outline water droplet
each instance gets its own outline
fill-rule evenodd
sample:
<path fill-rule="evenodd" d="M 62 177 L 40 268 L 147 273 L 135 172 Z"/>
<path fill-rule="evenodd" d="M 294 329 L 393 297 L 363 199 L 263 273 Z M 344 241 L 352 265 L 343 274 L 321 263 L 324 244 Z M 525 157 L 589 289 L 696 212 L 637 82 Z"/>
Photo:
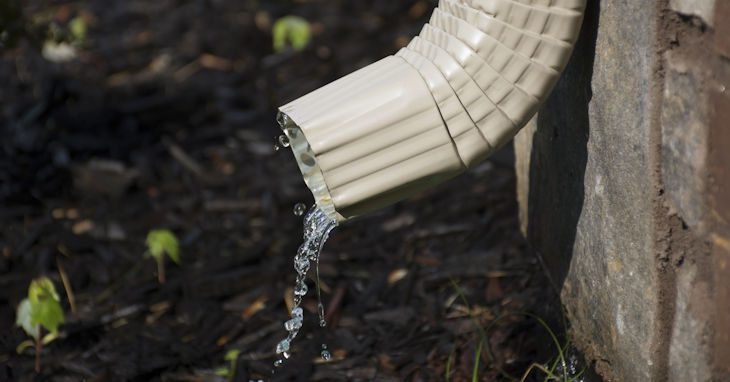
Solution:
<path fill-rule="evenodd" d="M 322 344 L 321 357 L 323 359 L 326 361 L 330 361 L 332 358 L 332 356 L 328 349 L 327 345 L 326 344 Z"/>
<path fill-rule="evenodd" d="M 274 362 L 274 366 L 277 367 L 277 368 L 282 366 L 283 364 L 283 360 L 279 359 Z"/>
<path fill-rule="evenodd" d="M 292 355 L 288 352 L 283 352 L 282 354 L 285 359 L 289 359 L 291 356 Z"/>
<path fill-rule="evenodd" d="M 293 210 L 295 216 L 303 216 L 307 209 L 307 206 L 303 203 L 296 203 Z"/>
<path fill-rule="evenodd" d="M 277 152 L 282 148 L 280 146 L 275 144 L 273 147 L 274 151 Z"/>
<path fill-rule="evenodd" d="M 292 309 L 292 316 L 294 317 L 303 318 L 303 310 L 301 307 L 297 307 Z"/>
<path fill-rule="evenodd" d="M 277 344 L 276 351 L 277 354 L 280 354 L 288 351 L 290 347 L 290 343 L 289 339 L 284 339 Z"/>
<path fill-rule="evenodd" d="M 295 317 L 285 322 L 285 329 L 290 332 L 294 331 L 295 330 L 299 330 L 302 326 L 302 318 L 298 317 Z"/>
<path fill-rule="evenodd" d="M 290 146 L 290 142 L 288 137 L 285 135 L 280 135 L 278 138 L 278 145 L 284 148 L 286 148 Z"/>
<path fill-rule="evenodd" d="M 302 283 L 297 284 L 294 290 L 294 294 L 298 296 L 304 296 L 308 292 L 308 288 L 306 284 L 304 282 L 300 282 Z"/>
<path fill-rule="evenodd" d="M 318 304 L 318 311 L 319 321 L 320 327 L 326 327 L 327 323 L 325 317 L 324 307 L 320 300 L 320 302 Z"/>
<path fill-rule="evenodd" d="M 309 268 L 310 264 L 310 262 L 308 258 L 304 257 L 299 257 L 295 259 L 295 270 L 296 270 L 298 274 L 302 275 L 306 274 Z"/>
<path fill-rule="evenodd" d="M 309 167 L 313 167 L 316 163 L 316 162 L 313 156 L 307 154 L 303 154 L 299 156 L 302 163 Z"/>

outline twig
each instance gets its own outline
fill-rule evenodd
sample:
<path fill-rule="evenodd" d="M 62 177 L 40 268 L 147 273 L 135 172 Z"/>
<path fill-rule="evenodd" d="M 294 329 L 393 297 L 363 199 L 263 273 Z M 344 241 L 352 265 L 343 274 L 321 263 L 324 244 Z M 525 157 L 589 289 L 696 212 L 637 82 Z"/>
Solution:
<path fill-rule="evenodd" d="M 164 139 L 163 142 L 171 156 L 175 159 L 185 168 L 189 171 L 193 173 L 197 177 L 202 178 L 206 177 L 203 167 L 194 159 L 190 156 L 178 145 L 168 139 Z"/>
<path fill-rule="evenodd" d="M 334 295 L 331 300 L 325 316 L 327 322 L 329 322 L 332 327 L 336 327 L 337 322 L 333 321 L 333 318 L 340 308 L 344 297 L 346 292 L 346 285 L 338 285 L 335 291 Z"/>
<path fill-rule="evenodd" d="M 75 295 L 72 288 L 69 278 L 60 260 L 56 259 L 57 266 L 64 288 L 66 292 L 71 310 L 72 314 L 76 314 L 76 304 Z"/>

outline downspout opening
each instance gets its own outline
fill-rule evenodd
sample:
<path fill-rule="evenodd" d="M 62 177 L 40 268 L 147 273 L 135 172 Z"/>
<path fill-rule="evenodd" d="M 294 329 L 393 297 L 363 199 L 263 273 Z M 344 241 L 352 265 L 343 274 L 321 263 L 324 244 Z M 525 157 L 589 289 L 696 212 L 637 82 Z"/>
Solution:
<path fill-rule="evenodd" d="M 323 173 L 317 162 L 315 153 L 314 153 L 301 128 L 286 114 L 280 111 L 277 116 L 277 120 L 282 130 L 289 140 L 290 146 L 305 183 L 313 195 L 316 205 L 330 218 L 339 222 L 347 220 L 336 211 L 332 197 L 324 179 Z"/>

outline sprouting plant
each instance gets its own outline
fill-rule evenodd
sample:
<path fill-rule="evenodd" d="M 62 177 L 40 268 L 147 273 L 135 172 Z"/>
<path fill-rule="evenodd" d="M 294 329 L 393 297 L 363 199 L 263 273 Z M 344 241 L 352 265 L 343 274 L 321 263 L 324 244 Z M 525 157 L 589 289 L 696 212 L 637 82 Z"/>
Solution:
<path fill-rule="evenodd" d="M 161 284 L 165 283 L 165 255 L 178 265 L 180 263 L 179 252 L 179 245 L 178 240 L 174 233 L 169 230 L 163 229 L 158 230 L 153 230 L 148 233 L 146 241 L 147 249 L 144 256 L 150 256 L 154 258 L 157 264 L 158 278 L 159 283 Z"/>
<path fill-rule="evenodd" d="M 232 382 L 235 378 L 237 364 L 238 358 L 240 354 L 240 350 L 236 349 L 231 349 L 224 355 L 224 360 L 229 362 L 228 367 L 222 367 L 215 370 L 215 374 L 227 378 L 227 381 Z"/>
<path fill-rule="evenodd" d="M 472 382 L 478 382 L 479 380 L 478 373 L 479 375 L 479 366 L 484 342 L 483 341 L 479 341 L 476 351 L 475 355 L 473 368 L 472 375 Z"/>
<path fill-rule="evenodd" d="M 29 347 L 35 347 L 35 371 L 40 374 L 41 366 L 41 353 L 43 345 L 47 344 L 58 338 L 59 333 L 58 328 L 64 321 L 64 314 L 60 302 L 60 298 L 51 280 L 43 276 L 32 281 L 28 291 L 28 297 L 22 300 L 17 309 L 16 325 L 21 327 L 33 340 L 22 341 L 15 350 L 20 354 Z M 43 335 L 44 330 L 49 333 Z"/>
<path fill-rule="evenodd" d="M 86 40 L 88 28 L 87 24 L 85 20 L 82 16 L 78 16 L 69 21 L 68 28 L 73 42 L 82 43 Z"/>
<path fill-rule="evenodd" d="M 456 348 L 454 347 L 453 347 L 451 352 L 448 357 L 446 367 L 445 374 L 445 378 L 446 382 L 450 382 L 452 371 L 455 355 Z"/>
<path fill-rule="evenodd" d="M 279 19 L 274 23 L 272 31 L 273 37 L 273 47 L 276 52 L 282 52 L 286 47 L 288 42 L 294 50 L 299 51 L 303 50 L 309 43 L 311 39 L 311 27 L 309 21 L 297 16 L 286 16 Z"/>
<path fill-rule="evenodd" d="M 479 342 L 475 356 L 475 361 L 472 376 L 472 380 L 478 380 L 478 365 L 482 350 L 483 345 L 486 344 L 487 352 L 492 363 L 495 358 L 491 348 L 488 336 L 492 328 L 499 322 L 510 316 L 516 315 L 521 316 L 525 316 L 534 320 L 547 332 L 558 353 L 550 367 L 541 364 L 536 362 L 531 364 L 519 380 L 516 376 L 511 375 L 494 363 L 493 366 L 504 378 L 513 381 L 525 382 L 534 370 L 538 370 L 544 374 L 544 381 L 580 382 L 586 369 L 584 368 L 579 372 L 571 370 L 568 366 L 568 358 L 565 352 L 570 348 L 571 343 L 568 339 L 562 346 L 556 334 L 542 318 L 534 314 L 527 312 L 508 312 L 500 315 L 490 322 L 484 329 L 475 317 L 474 319 L 479 332 Z M 451 282 L 458 296 L 469 312 L 472 309 L 461 288 L 455 280 L 451 279 Z"/>

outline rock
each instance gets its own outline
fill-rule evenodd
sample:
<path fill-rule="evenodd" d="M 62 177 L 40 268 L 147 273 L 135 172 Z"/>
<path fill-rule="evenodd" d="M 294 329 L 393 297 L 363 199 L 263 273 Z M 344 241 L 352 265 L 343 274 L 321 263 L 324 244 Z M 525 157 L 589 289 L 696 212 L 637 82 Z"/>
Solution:
<path fill-rule="evenodd" d="M 108 196 L 115 198 L 122 196 L 131 185 L 139 177 L 139 172 L 135 169 L 127 168 L 123 163 L 111 160 L 93 159 L 82 165 L 77 165 L 72 167 L 74 185 L 80 192 L 90 195 L 95 195 Z"/>
<path fill-rule="evenodd" d="M 730 181 L 727 120 L 730 113 L 730 62 L 726 58 L 730 39 L 702 25 L 679 17 L 670 10 L 697 15 L 711 24 L 713 1 L 670 0 L 668 10 L 632 2 L 589 2 L 583 31 L 568 69 L 545 106 L 515 140 L 521 227 L 553 278 L 570 319 L 572 339 L 607 381 L 699 381 L 730 380 L 730 338 L 727 321 L 730 289 L 726 281 L 730 274 Z M 729 2 L 718 3 L 716 20 L 730 12 Z M 665 24 L 662 20 L 680 21 Z"/>
<path fill-rule="evenodd" d="M 727 58 L 730 58 L 730 24 L 728 21 L 716 24 L 715 45 L 716 51 Z M 716 19 L 721 20 L 726 20 L 730 19 L 730 1 L 719 1 L 716 6 Z"/>
<path fill-rule="evenodd" d="M 708 130 L 707 96 L 702 90 L 704 84 L 696 66 L 685 62 L 676 55 L 668 54 L 664 57 L 667 64 L 662 105 L 661 123 L 662 127 L 662 173 L 666 195 L 672 208 L 692 227 L 700 226 L 706 209 L 703 196 L 705 189 Z"/>
<path fill-rule="evenodd" d="M 567 310 L 576 343 L 589 359 L 598 360 L 599 371 L 610 370 L 607 380 L 634 381 L 650 381 L 657 363 L 652 342 L 657 326 L 656 318 L 659 295 L 654 257 L 652 199 L 656 187 L 652 180 L 650 158 L 652 154 L 651 129 L 652 110 L 651 91 L 653 74 L 652 53 L 656 39 L 656 7 L 633 1 L 600 3 L 589 1 L 582 33 L 570 64 L 549 100 L 531 124 L 520 133 L 515 142 L 519 198 L 523 230 L 551 273 Z"/>
<path fill-rule="evenodd" d="M 713 26 L 714 20 L 715 0 L 670 0 L 670 8 L 675 11 L 690 16 L 696 16 L 703 20 L 708 26 Z M 728 0 L 720 0 L 721 3 Z"/>
<path fill-rule="evenodd" d="M 708 309 L 712 304 L 709 298 L 709 275 L 702 275 L 696 264 L 688 263 L 677 276 L 677 292 L 675 310 L 675 316 L 671 336 L 669 371 L 669 380 L 677 382 L 691 381 L 696 382 L 712 382 L 712 365 L 713 359 L 711 331 L 706 316 Z"/>

